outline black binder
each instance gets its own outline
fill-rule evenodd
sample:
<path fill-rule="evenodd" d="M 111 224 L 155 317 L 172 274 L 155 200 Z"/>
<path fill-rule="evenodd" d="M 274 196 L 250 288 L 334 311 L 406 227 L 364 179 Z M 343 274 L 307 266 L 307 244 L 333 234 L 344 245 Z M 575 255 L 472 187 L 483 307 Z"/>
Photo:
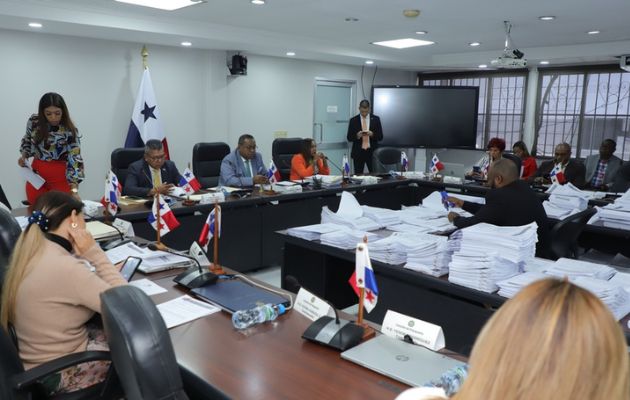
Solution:
<path fill-rule="evenodd" d="M 288 306 L 290 301 L 286 298 L 262 288 L 256 287 L 237 279 L 221 279 L 220 277 L 216 284 L 193 289 L 192 292 L 196 295 L 218 306 L 224 310 L 232 313 L 239 310 L 245 310 L 253 308 L 257 306 L 270 303 L 275 305 L 280 304 Z"/>

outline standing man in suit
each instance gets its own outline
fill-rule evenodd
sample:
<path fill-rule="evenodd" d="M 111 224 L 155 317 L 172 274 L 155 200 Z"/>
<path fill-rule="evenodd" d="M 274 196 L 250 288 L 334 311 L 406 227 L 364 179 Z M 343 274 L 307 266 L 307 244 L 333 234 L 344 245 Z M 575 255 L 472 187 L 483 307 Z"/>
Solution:
<path fill-rule="evenodd" d="M 182 177 L 173 162 L 166 159 L 165 152 L 161 141 L 152 138 L 145 143 L 144 158 L 134 162 L 129 165 L 128 173 L 123 190 L 123 194 L 141 197 L 146 197 L 153 196 L 157 193 L 164 194 L 168 194 L 169 190 L 178 184 Z"/>
<path fill-rule="evenodd" d="M 261 154 L 255 151 L 257 150 L 256 142 L 253 136 L 248 134 L 239 136 L 238 147 L 233 151 L 224 157 L 221 164 L 219 184 L 224 186 L 241 187 L 253 186 L 255 184 L 264 184 L 268 183 L 266 171 Z"/>
<path fill-rule="evenodd" d="M 542 163 L 533 176 L 529 178 L 529 181 L 539 184 L 546 184 L 555 183 L 564 184 L 568 182 L 581 189 L 585 186 L 585 167 L 578 159 L 571 159 L 571 146 L 567 143 L 561 143 L 556 146 L 553 160 L 546 161 Z"/>
<path fill-rule="evenodd" d="M 383 138 L 382 126 L 379 117 L 370 113 L 370 104 L 368 100 L 362 100 L 359 105 L 359 114 L 350 119 L 347 134 L 347 140 L 352 143 L 351 157 L 354 163 L 354 170 L 355 174 L 362 174 L 364 170 L 364 166 L 367 166 L 369 172 L 373 172 L 372 158 L 373 152 L 379 143 Z"/>
<path fill-rule="evenodd" d="M 621 167 L 622 163 L 621 159 L 613 155 L 616 149 L 616 142 L 611 139 L 606 139 L 602 141 L 599 150 L 599 155 L 594 154 L 586 158 L 585 162 L 587 187 L 594 190 L 602 190 L 606 191 L 612 184 L 616 175 Z"/>
<path fill-rule="evenodd" d="M 547 216 L 541 200 L 525 181 L 519 179 L 519 172 L 514 162 L 507 159 L 499 159 L 491 164 L 488 173 L 488 181 L 492 189 L 487 192 L 485 205 L 464 201 L 455 197 L 448 197 L 448 201 L 465 210 L 475 215 L 471 217 L 462 217 L 453 211 L 448 214 L 448 219 L 458 228 L 462 228 L 480 223 L 487 223 L 500 226 L 520 226 L 535 222 L 538 226 L 537 230 L 538 240 L 536 247 L 536 256 L 541 257 L 548 257 L 549 231 Z"/>

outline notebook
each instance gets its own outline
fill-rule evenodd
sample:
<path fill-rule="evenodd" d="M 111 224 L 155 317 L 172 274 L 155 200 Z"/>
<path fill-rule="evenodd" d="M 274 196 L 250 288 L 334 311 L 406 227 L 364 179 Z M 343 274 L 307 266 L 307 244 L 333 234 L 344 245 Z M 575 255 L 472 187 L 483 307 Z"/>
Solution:
<path fill-rule="evenodd" d="M 342 353 L 341 357 L 386 376 L 412 386 L 421 386 L 433 380 L 438 380 L 444 372 L 462 364 L 462 362 L 440 354 L 426 348 L 408 343 L 384 335 L 380 335 Z"/>
<path fill-rule="evenodd" d="M 86 230 L 91 233 L 95 240 L 110 238 L 122 235 L 116 228 L 99 221 L 91 221 L 86 223 Z"/>
<path fill-rule="evenodd" d="M 290 301 L 286 298 L 262 288 L 256 287 L 237 279 L 226 279 L 220 278 L 216 284 L 210 285 L 204 287 L 192 289 L 194 294 L 218 306 L 224 310 L 232 313 L 239 310 L 247 310 L 263 304 L 283 304 L 287 307 Z"/>

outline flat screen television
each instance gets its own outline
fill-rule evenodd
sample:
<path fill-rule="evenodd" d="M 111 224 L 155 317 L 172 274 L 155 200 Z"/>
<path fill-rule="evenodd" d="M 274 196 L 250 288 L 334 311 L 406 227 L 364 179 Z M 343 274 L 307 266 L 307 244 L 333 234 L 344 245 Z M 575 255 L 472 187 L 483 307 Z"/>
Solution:
<path fill-rule="evenodd" d="M 455 87 L 431 86 L 427 87 L 409 86 L 375 86 L 372 90 L 372 105 L 373 113 L 381 118 L 384 138 L 380 145 L 398 147 L 453 148 L 467 148 L 474 149 L 476 141 L 478 113 L 478 87 Z"/>

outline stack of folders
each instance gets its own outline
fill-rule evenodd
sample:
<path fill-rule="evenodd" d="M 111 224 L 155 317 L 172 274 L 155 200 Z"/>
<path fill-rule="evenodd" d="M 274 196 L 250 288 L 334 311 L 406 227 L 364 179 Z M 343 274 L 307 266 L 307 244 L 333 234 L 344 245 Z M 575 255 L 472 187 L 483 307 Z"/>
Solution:
<path fill-rule="evenodd" d="M 364 205 L 360 207 L 363 211 L 363 216 L 370 219 L 378 224 L 381 228 L 386 227 L 390 225 L 394 225 L 399 224 L 402 222 L 398 211 L 383 208 L 373 207 Z"/>
<path fill-rule="evenodd" d="M 616 283 L 590 277 L 580 276 L 570 280 L 575 284 L 584 288 L 590 291 L 606 304 L 617 320 L 620 320 L 630 312 L 630 294 L 617 284 Z"/>
<path fill-rule="evenodd" d="M 578 277 L 589 277 L 604 280 L 608 280 L 615 275 L 616 270 L 607 265 L 599 264 L 591 262 L 564 258 L 560 258 L 552 265 L 544 271 L 548 275 L 560 278 L 568 277 L 570 279 Z"/>
<path fill-rule="evenodd" d="M 134 243 L 126 243 L 113 249 L 106 251 L 107 258 L 114 264 L 124 261 L 127 257 L 131 256 L 140 258 L 144 261 L 140 264 L 139 270 L 144 273 L 151 273 L 190 265 L 191 261 L 189 258 L 161 251 L 152 251 L 146 248 L 139 247 Z"/>
<path fill-rule="evenodd" d="M 448 247 L 447 237 L 443 236 L 427 235 L 425 234 L 413 238 L 418 241 L 418 245 L 408 251 L 407 256 L 407 261 L 405 268 L 420 272 L 434 276 L 442 276 L 448 274 L 449 270 L 448 266 L 451 260 L 453 252 Z"/>
<path fill-rule="evenodd" d="M 490 293 L 495 292 L 498 288 L 496 282 L 507 279 L 523 271 L 525 261 L 534 256 L 537 237 L 537 225 L 533 223 L 524 226 L 508 227 L 500 227 L 489 224 L 482 223 L 459 230 L 452 235 L 449 246 L 454 252 L 449 267 L 449 281 L 453 283 Z"/>
<path fill-rule="evenodd" d="M 542 202 L 546 212 L 549 217 L 562 219 L 581 211 L 587 208 L 588 204 L 589 194 L 583 192 L 570 183 L 564 185 L 554 184 L 547 191 L 550 195 L 549 200 Z"/>
<path fill-rule="evenodd" d="M 514 276 L 505 280 L 497 282 L 497 285 L 499 288 L 498 294 L 503 297 L 510 298 L 514 297 L 518 292 L 526 286 L 536 281 L 548 278 L 550 277 L 541 272 L 530 271 L 525 273 Z"/>
<path fill-rule="evenodd" d="M 364 237 L 367 237 L 368 241 L 371 243 L 381 239 L 378 235 L 369 232 L 349 229 L 345 229 L 343 230 L 335 231 L 323 234 L 320 237 L 320 242 L 326 245 L 343 249 L 354 249 L 358 243 L 363 241 Z"/>
<path fill-rule="evenodd" d="M 606 205 L 605 207 L 596 207 L 598 212 L 589 222 L 590 223 L 600 222 L 602 226 L 620 229 L 630 230 L 630 190 L 615 200 L 613 204 Z"/>
<path fill-rule="evenodd" d="M 311 241 L 320 240 L 320 235 L 328 233 L 343 230 L 347 230 L 348 228 L 344 226 L 330 223 L 325 223 L 321 224 L 317 224 L 305 226 L 291 228 L 287 229 L 287 234 L 296 237 Z"/>
<path fill-rule="evenodd" d="M 346 226 L 354 230 L 371 231 L 380 229 L 380 225 L 372 220 L 364 216 L 364 212 L 357 200 L 350 192 L 343 191 L 341 197 L 337 213 L 333 212 L 326 206 L 322 207 L 321 218 L 321 223 L 332 223 Z"/>
<path fill-rule="evenodd" d="M 400 265 L 405 263 L 409 254 L 414 252 L 418 247 L 422 247 L 422 244 L 418 236 L 398 233 L 399 232 L 394 232 L 389 236 L 370 244 L 370 255 L 372 258 L 385 263 L 395 265 Z"/>
<path fill-rule="evenodd" d="M 395 232 L 406 233 L 407 236 L 412 235 L 418 235 L 430 232 L 432 230 L 430 227 L 413 225 L 405 223 L 400 224 L 392 225 L 385 227 L 389 230 Z"/>

